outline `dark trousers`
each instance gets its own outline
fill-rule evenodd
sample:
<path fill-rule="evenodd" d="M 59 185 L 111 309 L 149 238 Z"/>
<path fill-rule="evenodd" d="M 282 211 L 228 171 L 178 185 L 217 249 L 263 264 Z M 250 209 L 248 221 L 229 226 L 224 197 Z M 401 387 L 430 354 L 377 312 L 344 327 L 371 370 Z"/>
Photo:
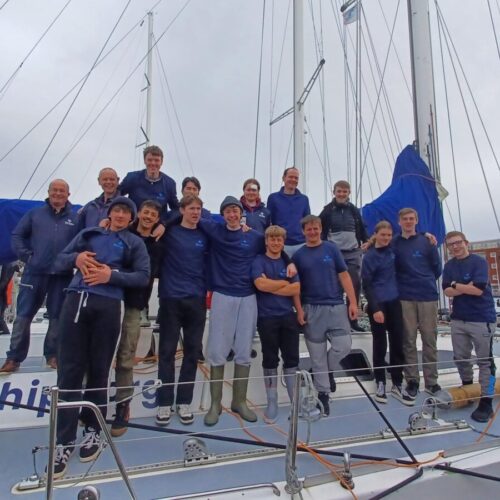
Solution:
<path fill-rule="evenodd" d="M 6 322 L 4 318 L 4 314 L 7 307 L 7 302 L 5 297 L 0 296 L 0 335 L 3 334 L 10 334 L 10 331 Z M 5 292 L 2 294 L 5 295 Z"/>
<path fill-rule="evenodd" d="M 107 408 L 107 390 L 109 373 L 120 330 L 120 316 L 121 304 L 120 300 L 86 293 L 69 292 L 66 298 L 61 312 L 58 357 L 58 386 L 60 390 L 60 399 L 66 401 L 86 400 L 99 405 L 102 414 L 106 418 Z M 79 408 L 60 409 L 58 415 L 57 443 L 65 445 L 75 442 L 79 415 Z M 79 418 L 84 422 L 85 426 L 100 430 L 97 418 L 93 412 L 83 407 Z M 87 375 L 87 382 L 83 396 L 81 391 L 85 374 Z M 74 392 L 63 392 L 66 390 L 77 390 Z M 91 390 L 102 387 L 102 390 Z"/>
<path fill-rule="evenodd" d="M 297 367 L 299 363 L 299 331 L 298 324 L 295 313 L 291 312 L 292 313 L 282 316 L 258 318 L 257 325 L 259 335 L 262 347 L 262 365 L 264 369 L 276 369 L 279 364 L 279 352 L 281 352 L 284 368 L 290 368 Z"/>
<path fill-rule="evenodd" d="M 47 359 L 56 355 L 58 330 L 56 324 L 59 317 L 64 297 L 64 290 L 70 282 L 72 275 L 60 275 L 34 274 L 25 270 L 21 280 L 17 302 L 16 317 L 13 324 L 10 348 L 7 354 L 7 358 L 19 362 L 25 361 L 28 353 L 30 341 L 30 324 L 47 296 L 46 302 L 49 319 L 49 326 L 44 343 L 44 355 Z"/>
<path fill-rule="evenodd" d="M 183 331 L 183 356 L 175 400 L 176 404 L 190 404 L 192 400 L 198 360 L 202 347 L 202 341 L 206 318 L 206 306 L 205 297 L 190 297 L 178 299 L 160 299 L 159 320 L 160 329 L 159 344 L 159 364 L 158 375 L 163 385 L 158 391 L 158 406 L 172 406 L 174 402 L 175 358 L 181 330 Z"/>
<path fill-rule="evenodd" d="M 351 278 L 356 298 L 359 306 L 359 300 L 361 288 L 361 270 L 362 252 L 360 248 L 352 250 L 341 252 L 347 267 L 347 270 Z M 348 306 L 350 300 L 346 299 Z"/>
<path fill-rule="evenodd" d="M 399 300 L 380 303 L 380 307 L 384 315 L 385 320 L 384 323 L 378 323 L 373 320 L 373 310 L 368 306 L 369 319 L 371 326 L 373 338 L 373 364 L 376 383 L 386 381 L 385 367 L 387 366 L 385 359 L 387 351 L 387 336 L 389 340 L 390 366 L 397 365 L 397 368 L 388 368 L 391 375 L 392 384 L 401 385 L 403 378 L 403 370 L 402 365 L 404 364 L 403 343 L 403 323 L 401 305 Z"/>

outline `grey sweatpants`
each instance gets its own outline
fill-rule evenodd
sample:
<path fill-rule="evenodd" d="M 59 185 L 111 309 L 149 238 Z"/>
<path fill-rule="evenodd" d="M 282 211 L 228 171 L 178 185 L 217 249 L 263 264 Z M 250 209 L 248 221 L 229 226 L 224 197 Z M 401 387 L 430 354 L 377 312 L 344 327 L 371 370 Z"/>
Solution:
<path fill-rule="evenodd" d="M 496 369 L 492 352 L 492 343 L 493 333 L 496 327 L 495 323 L 473 322 L 467 322 L 459 320 L 451 320 L 451 334 L 453 349 L 454 359 L 462 381 L 473 381 L 473 364 L 471 360 L 471 352 L 473 347 L 477 357 L 477 362 L 479 369 L 479 382 L 481 386 L 481 396 L 491 396 L 494 394 L 495 376 Z"/>
<path fill-rule="evenodd" d="M 257 304 L 255 295 L 240 297 L 228 296 L 214 291 L 212 298 L 209 325 L 209 334 L 207 344 L 207 360 L 211 366 L 220 366 L 226 363 L 229 352 L 233 348 L 235 364 L 249 366 L 251 362 L 251 348 L 253 338 L 256 332 L 257 314 Z"/>
<path fill-rule="evenodd" d="M 351 350 L 351 342 L 350 327 L 346 304 L 334 305 L 313 305 L 305 304 L 304 308 L 306 323 L 303 328 L 307 347 L 310 355 L 315 387 L 318 392 L 330 392 L 330 386 L 328 374 Z M 327 350 L 327 341 L 331 343 L 331 348 Z"/>

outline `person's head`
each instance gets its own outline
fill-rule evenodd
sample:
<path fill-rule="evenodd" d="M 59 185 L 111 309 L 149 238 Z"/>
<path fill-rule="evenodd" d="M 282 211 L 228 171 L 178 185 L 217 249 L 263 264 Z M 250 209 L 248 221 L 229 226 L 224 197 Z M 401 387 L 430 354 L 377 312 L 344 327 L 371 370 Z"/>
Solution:
<path fill-rule="evenodd" d="M 140 206 L 137 216 L 138 221 L 138 225 L 141 229 L 149 231 L 159 222 L 161 212 L 162 208 L 158 202 L 154 200 L 145 200 Z"/>
<path fill-rule="evenodd" d="M 181 189 L 182 195 L 185 196 L 190 194 L 198 197 L 201 190 L 201 185 L 199 181 L 196 177 L 192 176 L 190 177 L 185 177 L 182 182 Z"/>
<path fill-rule="evenodd" d="M 381 247 L 385 247 L 389 245 L 392 239 L 393 231 L 391 223 L 387 221 L 383 220 L 376 224 L 374 232 L 375 246 L 380 248 Z"/>
<path fill-rule="evenodd" d="M 305 237 L 307 246 L 318 246 L 321 242 L 321 237 L 322 225 L 320 217 L 313 215 L 308 215 L 300 220 L 303 233 Z"/>
<path fill-rule="evenodd" d="M 220 212 L 224 219 L 227 225 L 231 229 L 238 229 L 240 226 L 240 222 L 243 211 L 243 207 L 240 201 L 236 198 L 232 196 L 226 196 L 221 204 L 220 208 Z"/>
<path fill-rule="evenodd" d="M 411 235 L 416 233 L 416 227 L 418 223 L 418 215 L 416 210 L 412 208 L 404 208 L 399 211 L 398 215 L 399 219 L 399 224 L 402 230 L 403 234 Z"/>
<path fill-rule="evenodd" d="M 284 188 L 285 192 L 291 193 L 295 192 L 299 182 L 299 170 L 295 167 L 290 167 L 285 169 L 283 175 L 282 179 L 284 184 Z"/>
<path fill-rule="evenodd" d="M 110 220 L 110 224 L 109 229 L 112 231 L 119 231 L 128 227 L 128 225 L 136 218 L 136 207 L 133 201 L 127 197 L 119 196 L 112 201 L 108 209 L 108 216 Z"/>
<path fill-rule="evenodd" d="M 201 213 L 203 205 L 202 200 L 198 197 L 192 194 L 185 194 L 179 203 L 180 207 L 179 209 L 181 214 L 183 218 L 181 224 L 186 227 L 194 228 L 198 223 L 201 217 Z"/>
<path fill-rule="evenodd" d="M 338 203 L 347 203 L 351 192 L 351 188 L 349 183 L 344 180 L 339 180 L 334 184 L 333 191 L 333 195 L 335 199 Z"/>
<path fill-rule="evenodd" d="M 146 147 L 143 151 L 143 155 L 144 161 L 146 168 L 148 177 L 153 179 L 157 179 L 160 175 L 160 169 L 162 165 L 163 161 L 163 151 L 157 146 L 154 145 Z"/>
<path fill-rule="evenodd" d="M 469 255 L 468 241 L 464 233 L 459 231 L 451 231 L 446 234 L 445 239 L 446 245 L 452 256 L 458 259 L 463 259 Z"/>
<path fill-rule="evenodd" d="M 112 197 L 116 193 L 118 186 L 119 182 L 119 178 L 116 171 L 110 167 L 105 167 L 100 170 L 98 177 L 98 183 L 107 197 Z"/>
<path fill-rule="evenodd" d="M 270 225 L 265 231 L 265 243 L 267 251 L 275 255 L 281 254 L 282 250 L 283 250 L 286 238 L 286 230 L 280 226 L 274 225 Z"/>
<path fill-rule="evenodd" d="M 62 179 L 55 179 L 50 182 L 48 189 L 48 197 L 49 203 L 54 209 L 59 210 L 63 208 L 66 204 L 70 195 L 68 183 Z"/>
<path fill-rule="evenodd" d="M 243 187 L 243 195 L 245 199 L 248 203 L 255 203 L 260 196 L 260 183 L 255 178 L 251 178 L 244 181 Z"/>

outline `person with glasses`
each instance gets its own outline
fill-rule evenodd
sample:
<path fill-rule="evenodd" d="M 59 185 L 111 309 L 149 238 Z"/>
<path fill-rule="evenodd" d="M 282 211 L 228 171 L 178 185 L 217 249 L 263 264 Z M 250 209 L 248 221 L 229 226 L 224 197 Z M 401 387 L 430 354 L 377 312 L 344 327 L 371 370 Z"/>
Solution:
<path fill-rule="evenodd" d="M 479 369 L 479 383 L 481 387 L 481 396 L 477 408 L 471 413 L 471 418 L 479 422 L 486 422 L 493 416 L 492 399 L 494 394 L 495 376 L 496 369 L 492 351 L 493 334 L 496 328 L 496 314 L 493 297 L 488 275 L 488 265 L 485 259 L 478 255 L 469 252 L 467 239 L 461 231 L 452 231 L 447 234 L 445 239 L 448 250 L 452 257 L 444 266 L 442 284 L 445 295 L 452 299 L 451 327 L 451 334 L 454 358 L 463 385 L 473 384 L 473 364 L 471 360 L 471 352 L 474 347 Z"/>
<path fill-rule="evenodd" d="M 266 228 L 270 226 L 271 222 L 271 213 L 265 206 L 260 197 L 260 183 L 255 178 L 250 178 L 245 181 L 243 185 L 243 194 L 240 199 L 243 207 L 242 222 L 253 229 L 261 233 L 265 232 Z"/>

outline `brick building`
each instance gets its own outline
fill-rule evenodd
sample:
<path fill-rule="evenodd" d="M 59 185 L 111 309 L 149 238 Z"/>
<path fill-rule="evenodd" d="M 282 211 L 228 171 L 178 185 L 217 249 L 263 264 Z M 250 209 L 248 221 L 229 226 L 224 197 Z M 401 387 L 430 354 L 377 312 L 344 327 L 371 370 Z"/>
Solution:
<path fill-rule="evenodd" d="M 500 239 L 495 240 L 487 240 L 469 243 L 469 248 L 470 252 L 480 255 L 487 260 L 488 264 L 490 282 L 492 287 L 493 295 L 500 298 L 500 271 L 499 267 L 500 263 Z"/>

